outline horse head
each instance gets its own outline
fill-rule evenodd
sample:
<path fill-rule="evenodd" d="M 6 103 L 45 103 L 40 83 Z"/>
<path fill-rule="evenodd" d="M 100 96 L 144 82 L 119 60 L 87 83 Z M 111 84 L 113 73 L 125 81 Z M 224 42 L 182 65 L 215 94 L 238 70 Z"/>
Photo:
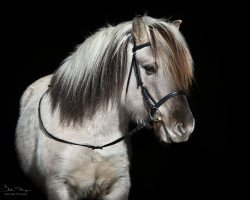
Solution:
<path fill-rule="evenodd" d="M 169 23 L 161 21 L 160 22 L 148 17 L 136 17 L 132 23 L 132 31 L 133 39 L 128 48 L 128 68 L 131 66 L 130 72 L 127 73 L 128 79 L 127 87 L 124 104 L 127 110 L 136 122 L 141 122 L 149 116 L 154 119 L 153 127 L 155 131 L 161 138 L 164 142 L 182 142 L 188 139 L 194 128 L 195 121 L 191 112 L 186 95 L 190 87 L 193 76 L 192 58 L 189 51 L 185 40 L 181 34 L 179 28 L 181 21 L 179 20 Z M 154 107 L 159 101 L 163 104 L 155 108 Z M 176 95 L 176 91 L 183 91 Z M 162 98 L 167 96 L 168 100 Z M 130 74 L 134 72 L 135 76 Z M 152 116 L 152 109 L 154 114 Z"/>

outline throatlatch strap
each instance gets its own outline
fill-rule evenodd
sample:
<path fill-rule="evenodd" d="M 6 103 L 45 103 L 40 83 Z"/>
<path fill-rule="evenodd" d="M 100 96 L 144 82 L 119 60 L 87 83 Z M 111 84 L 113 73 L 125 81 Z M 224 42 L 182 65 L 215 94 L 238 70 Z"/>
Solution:
<path fill-rule="evenodd" d="M 132 71 L 134 61 L 135 57 L 134 54 L 132 58 L 132 59 L 129 73 L 127 81 L 126 90 L 126 94 L 127 94 L 130 82 Z"/>
<path fill-rule="evenodd" d="M 149 43 L 141 44 L 143 45 L 134 46 L 132 49 L 133 54 L 131 64 L 129 73 L 127 81 L 126 90 L 126 94 L 127 94 L 130 82 L 130 80 L 132 72 L 133 65 L 135 65 L 136 70 L 135 68 L 136 77 L 138 85 L 139 86 L 143 85 L 143 84 L 140 73 L 137 63 L 135 56 L 136 55 L 136 51 L 143 48 L 147 46 L 151 46 L 152 45 L 148 42 Z"/>
<path fill-rule="evenodd" d="M 141 78 L 141 75 L 140 70 L 137 63 L 137 61 L 134 57 L 134 59 L 135 73 L 137 81 L 138 87 L 139 87 L 143 86 L 143 82 Z M 135 54 L 132 56 L 135 57 Z"/>

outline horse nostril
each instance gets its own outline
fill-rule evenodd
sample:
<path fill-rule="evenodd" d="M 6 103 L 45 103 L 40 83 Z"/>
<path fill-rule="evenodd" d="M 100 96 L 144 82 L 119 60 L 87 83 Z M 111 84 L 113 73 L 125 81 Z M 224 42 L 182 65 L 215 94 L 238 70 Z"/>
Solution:
<path fill-rule="evenodd" d="M 183 123 L 179 123 L 176 125 L 176 129 L 178 133 L 185 134 L 191 134 L 193 132 L 195 124 L 195 120 L 192 120 L 192 122 L 187 124 L 188 125 L 183 125 Z"/>
<path fill-rule="evenodd" d="M 186 132 L 185 128 L 184 128 L 182 123 L 178 123 L 176 127 L 177 132 L 184 134 L 186 133 Z"/>

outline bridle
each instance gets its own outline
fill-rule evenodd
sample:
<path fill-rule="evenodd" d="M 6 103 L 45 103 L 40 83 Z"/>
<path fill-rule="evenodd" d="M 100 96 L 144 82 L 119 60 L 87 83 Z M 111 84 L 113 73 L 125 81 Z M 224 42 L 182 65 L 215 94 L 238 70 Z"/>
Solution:
<path fill-rule="evenodd" d="M 126 94 L 128 91 L 128 89 L 131 75 L 133 66 L 134 66 L 135 74 L 137 81 L 138 87 L 140 87 L 143 98 L 147 104 L 149 108 L 150 109 L 148 118 L 152 120 L 152 122 L 154 122 L 163 121 L 160 119 L 156 119 L 152 117 L 155 115 L 156 111 L 158 111 L 161 116 L 160 110 L 159 112 L 159 107 L 165 103 L 165 102 L 174 97 L 180 95 L 185 95 L 185 92 L 180 90 L 176 91 L 173 92 L 165 96 L 157 102 L 152 96 L 144 85 L 143 81 L 142 80 L 140 71 L 136 57 L 136 52 L 141 49 L 145 47 L 151 46 L 152 45 L 148 42 L 137 46 L 135 45 L 132 50 L 133 54 L 132 61 L 129 73 L 126 90 Z"/>
<path fill-rule="evenodd" d="M 148 116 L 145 120 L 138 124 L 136 128 L 135 128 L 131 131 L 123 136 L 109 143 L 100 146 L 96 146 L 88 144 L 84 144 L 76 143 L 64 140 L 55 136 L 48 131 L 44 125 L 41 114 L 41 103 L 43 98 L 48 92 L 50 88 L 43 94 L 39 101 L 38 112 L 38 117 L 41 125 L 44 130 L 46 135 L 52 139 L 56 140 L 56 141 L 72 145 L 82 146 L 85 147 L 93 149 L 91 150 L 98 149 L 102 149 L 109 146 L 113 145 L 124 140 L 135 133 L 155 122 L 162 122 L 162 117 L 160 112 L 159 109 L 165 102 L 174 97 L 180 95 L 185 95 L 185 92 L 180 90 L 176 91 L 173 92 L 167 95 L 162 98 L 157 102 L 150 94 L 148 90 L 144 85 L 141 76 L 140 70 L 137 61 L 136 56 L 136 52 L 141 49 L 145 47 L 151 46 L 152 45 L 148 42 L 137 46 L 135 44 L 132 50 L 133 51 L 133 55 L 130 69 L 126 88 L 126 94 L 128 90 L 128 89 L 133 66 L 134 66 L 135 75 L 137 80 L 138 87 L 140 87 L 143 98 L 147 104 L 149 108 L 149 111 Z M 157 112 L 161 115 L 156 118 L 155 117 L 155 116 L 156 112 Z"/>

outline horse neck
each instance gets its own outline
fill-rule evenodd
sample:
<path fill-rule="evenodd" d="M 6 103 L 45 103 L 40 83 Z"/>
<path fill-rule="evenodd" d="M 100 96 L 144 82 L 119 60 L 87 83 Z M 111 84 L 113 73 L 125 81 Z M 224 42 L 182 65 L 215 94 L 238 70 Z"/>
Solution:
<path fill-rule="evenodd" d="M 89 139 L 90 143 L 96 137 L 102 138 L 102 136 L 106 137 L 107 135 L 108 140 L 113 139 L 111 138 L 117 139 L 117 134 L 120 136 L 128 131 L 129 117 L 121 106 L 118 104 L 112 106 L 110 105 L 106 108 L 99 108 L 91 119 L 85 119 L 81 125 L 74 125 L 76 126 L 70 125 L 71 126 L 65 125 L 60 124 L 60 113 L 57 108 L 54 113 L 48 111 L 51 111 L 50 104 L 50 97 L 46 96 L 43 101 L 41 108 L 42 113 L 45 126 L 57 137 L 61 137 L 62 134 L 65 137 L 63 138 L 71 140 L 72 135 L 79 137 L 79 141 L 83 140 L 86 143 Z"/>
<path fill-rule="evenodd" d="M 96 111 L 95 115 L 93 116 L 91 120 L 86 120 L 86 122 L 84 123 L 89 124 L 86 126 L 92 126 L 94 127 L 101 132 L 105 134 L 108 133 L 112 132 L 116 132 L 118 131 L 123 133 L 127 132 L 128 129 L 129 119 L 128 115 L 124 112 L 124 110 L 121 106 L 117 105 L 113 106 L 108 106 L 108 108 L 106 109 L 100 108 L 100 109 Z"/>

